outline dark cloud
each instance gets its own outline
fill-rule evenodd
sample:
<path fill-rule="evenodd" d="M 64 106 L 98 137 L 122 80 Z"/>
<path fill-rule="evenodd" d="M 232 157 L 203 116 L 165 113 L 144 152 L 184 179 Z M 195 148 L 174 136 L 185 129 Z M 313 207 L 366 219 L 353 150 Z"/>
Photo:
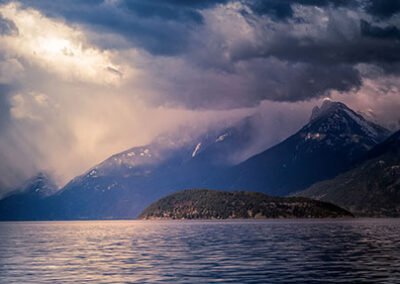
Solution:
<path fill-rule="evenodd" d="M 399 27 L 392 25 L 376 25 L 362 19 L 358 20 L 348 17 L 347 10 L 340 12 L 333 10 L 320 16 L 326 23 L 309 20 L 315 15 L 308 15 L 288 21 L 280 26 L 269 23 L 264 26 L 257 28 L 260 35 L 257 44 L 249 43 L 243 43 L 239 48 L 231 49 L 230 58 L 234 61 L 248 60 L 252 58 L 267 57 L 273 56 L 285 61 L 332 65 L 340 64 L 351 65 L 362 63 L 386 64 L 400 62 L 400 44 L 398 40 L 400 35 Z M 296 2 L 328 4 L 330 1 L 289 1 Z M 297 30 L 310 30 L 301 34 L 293 31 Z M 319 30 L 315 28 L 319 25 L 326 25 L 326 27 L 321 26 Z M 277 1 L 279 5 L 286 2 Z"/>
<path fill-rule="evenodd" d="M 363 24 L 362 27 L 363 36 L 358 37 L 348 40 L 334 42 L 315 39 L 284 37 L 272 43 L 267 50 L 259 50 L 258 53 L 242 54 L 238 54 L 238 59 L 254 56 L 274 56 L 283 60 L 299 62 L 305 62 L 330 65 L 343 64 L 374 63 L 381 63 L 396 62 L 400 61 L 400 47 L 398 42 L 394 41 L 388 41 L 387 39 L 399 39 L 399 31 L 396 27 L 380 28 Z"/>
<path fill-rule="evenodd" d="M 135 0 L 133 1 L 125 0 L 118 5 L 119 7 L 126 8 L 131 12 L 140 17 L 146 18 L 153 17 L 157 17 L 165 20 L 176 21 L 202 23 L 203 18 L 199 10 L 200 9 L 208 8 L 218 4 L 229 2 L 226 0 L 155 0 L 151 1 L 143 0 Z"/>
<path fill-rule="evenodd" d="M 303 5 L 313 6 L 322 7 L 328 6 L 330 5 L 335 7 L 346 6 L 355 5 L 357 2 L 354 0 L 287 0 L 288 2 Z"/>
<path fill-rule="evenodd" d="M 18 30 L 15 24 L 11 21 L 7 19 L 5 19 L 0 13 L 0 35 L 13 35 L 18 33 Z"/>
<path fill-rule="evenodd" d="M 293 12 L 292 5 L 296 4 L 300 5 L 321 7 L 332 6 L 334 7 L 356 5 L 355 0 L 267 0 L 269 1 L 261 0 L 256 0 L 252 1 L 248 1 L 246 2 L 252 10 L 258 14 L 263 15 L 267 15 L 271 16 L 276 19 L 285 19 L 293 17 Z"/>
<path fill-rule="evenodd" d="M 381 27 L 372 25 L 372 24 L 367 22 L 367 21 L 362 20 L 361 23 L 361 30 L 362 34 L 368 37 L 376 38 L 381 39 L 386 39 L 390 40 L 391 39 L 395 39 L 399 40 L 400 38 L 400 29 L 397 27 L 390 25 L 392 26 Z M 397 45 L 399 44 L 397 43 L 393 43 Z"/>
<path fill-rule="evenodd" d="M 213 108 L 227 109 L 242 106 L 255 106 L 264 100 L 284 102 L 296 102 L 329 95 L 329 91 L 334 90 L 342 92 L 358 89 L 362 84 L 361 73 L 353 65 L 336 64 L 331 66 L 297 62 L 285 62 L 272 57 L 270 58 L 256 58 L 235 64 L 235 70 L 228 73 L 222 73 L 217 70 L 211 70 L 195 75 L 189 72 L 176 73 L 172 72 L 166 79 L 170 84 L 170 88 L 163 88 L 164 92 L 158 99 L 158 103 L 165 104 L 176 103 L 191 108 L 198 108 L 202 109 Z M 175 65 L 164 67 L 173 71 Z M 165 72 L 160 70 L 161 74 Z"/>
<path fill-rule="evenodd" d="M 199 10 L 210 7 L 219 3 L 227 2 L 226 0 L 204 1 L 155 0 L 155 1 L 138 0 L 128 1 L 119 1 L 107 4 L 105 1 L 95 0 L 86 1 L 82 0 L 74 0 L 66 2 L 47 0 L 41 1 L 24 1 L 26 6 L 37 8 L 47 15 L 54 17 L 61 17 L 68 21 L 83 24 L 100 31 L 121 35 L 128 41 L 139 47 L 141 47 L 156 55 L 175 55 L 183 53 L 187 48 L 191 33 L 197 26 L 202 24 L 203 18 Z M 102 45 L 106 47 L 118 48 L 119 47 L 104 41 Z"/>
<path fill-rule="evenodd" d="M 74 0 L 66 2 L 46 0 L 40 1 L 25 1 L 26 5 L 36 7 L 47 15 L 55 17 L 62 17 L 68 21 L 86 25 L 96 30 L 121 35 L 128 41 L 137 46 L 143 48 L 153 54 L 174 56 L 186 53 L 193 47 L 191 43 L 192 37 L 205 22 L 200 10 L 230 1 L 224 0 L 187 1 L 183 0 L 160 0 L 148 1 L 144 0 L 122 1 L 117 1 L 113 4 L 108 4 L 100 0 Z M 284 59 L 306 61 L 324 61 L 330 63 L 338 60 L 342 63 L 359 62 L 380 61 L 376 56 L 378 52 L 371 52 L 368 47 L 370 43 L 372 48 L 377 48 L 381 50 L 380 54 L 384 55 L 383 61 L 386 61 L 386 57 L 393 58 L 387 53 L 392 51 L 392 47 L 386 43 L 370 42 L 359 44 L 359 39 L 356 35 L 351 39 L 344 39 L 340 37 L 340 29 L 347 28 L 342 26 L 336 28 L 334 22 L 328 32 L 336 36 L 335 40 L 326 41 L 304 37 L 300 38 L 292 38 L 283 34 L 276 36 L 276 41 L 265 45 L 269 49 L 276 49 L 271 51 L 265 51 L 262 47 L 251 51 L 241 50 L 241 54 L 233 54 L 232 58 L 242 59 L 247 57 L 260 56 L 276 56 Z M 314 7 L 346 7 L 356 11 L 361 5 L 355 0 L 245 0 L 242 2 L 259 15 L 267 15 L 277 20 L 293 18 L 293 4 Z M 366 9 L 373 14 L 396 13 L 399 1 L 384 0 L 382 1 L 370 1 Z M 107 48 L 118 48 L 117 43 L 103 42 L 95 42 Z M 298 18 L 293 20 L 293 26 L 307 19 Z M 359 53 L 361 44 L 366 51 L 363 55 Z M 371 36 L 371 33 L 362 33 L 366 36 Z M 393 29 L 387 32 L 392 33 Z"/>
<path fill-rule="evenodd" d="M 356 0 L 245 0 L 238 2 L 243 7 L 242 12 L 221 4 L 227 4 L 227 0 L 212 1 L 166 0 L 126 0 L 116 1 L 84 0 L 61 1 L 44 0 L 40 1 L 25 1 L 25 6 L 33 6 L 47 15 L 82 25 L 98 34 L 105 33 L 121 36 L 127 41 L 126 45 L 143 48 L 153 56 L 175 57 L 185 62 L 187 68 L 199 68 L 195 73 L 210 72 L 218 75 L 208 79 L 206 87 L 202 81 L 204 76 L 195 74 L 195 78 L 188 78 L 193 72 L 172 66 L 162 75 L 150 68 L 155 78 L 168 79 L 172 84 L 177 83 L 175 89 L 171 88 L 170 92 L 177 95 L 164 95 L 164 101 L 171 100 L 192 107 L 216 106 L 225 105 L 224 100 L 230 101 L 234 97 L 234 102 L 253 105 L 264 99 L 283 101 L 303 100 L 324 95 L 331 90 L 346 91 L 360 86 L 362 80 L 356 66 L 361 63 L 374 64 L 388 73 L 397 73 L 400 60 L 399 43 L 399 28 L 380 19 L 379 24 L 363 19 L 362 9 L 376 16 L 389 16 L 397 12 L 398 1 L 372 1 L 364 2 Z M 208 23 L 207 12 L 211 9 L 229 10 L 231 14 L 237 12 L 244 18 L 253 37 L 240 36 L 240 27 L 237 31 L 230 31 L 228 26 L 236 23 L 223 21 L 217 15 L 212 24 Z M 95 39 L 96 43 L 105 48 L 123 49 L 128 46 L 119 46 L 120 42 L 105 40 L 100 37 Z M 242 92 L 231 91 L 231 84 L 227 82 L 230 78 L 240 78 L 242 87 L 237 87 Z M 259 62 L 267 62 L 266 66 L 259 66 Z M 186 78 L 181 84 L 179 77 Z M 193 82 L 186 87 L 185 82 Z M 275 58 L 282 63 L 277 65 Z"/>
<path fill-rule="evenodd" d="M 267 14 L 277 19 L 284 19 L 290 17 L 292 17 L 293 13 L 292 6 L 291 8 L 291 4 L 289 1 L 281 0 L 276 0 L 266 1 L 259 0 L 255 1 L 249 1 L 248 4 L 254 12 L 259 13 L 257 14 L 263 15 Z"/>
<path fill-rule="evenodd" d="M 366 11 L 371 14 L 377 17 L 382 19 L 389 18 L 396 14 L 400 12 L 400 1 L 396 0 L 370 0 L 366 6 Z"/>
<path fill-rule="evenodd" d="M 336 90 L 340 92 L 344 92 L 359 88 L 362 83 L 361 77 L 358 71 L 350 65 L 334 65 L 328 66 L 324 65 L 301 63 L 277 64 L 266 68 L 264 60 L 260 60 L 255 64 L 249 65 L 249 71 L 253 73 L 252 77 L 253 81 L 251 85 L 250 90 L 256 95 L 258 100 L 267 99 L 277 101 L 289 101 L 293 102 L 307 100 L 313 97 L 327 96 L 330 90 Z M 253 72 L 250 68 L 257 68 Z"/>
<path fill-rule="evenodd" d="M 4 127 L 8 125 L 10 112 L 9 114 L 10 105 L 8 99 L 8 95 L 10 91 L 11 87 L 8 85 L 4 84 L 0 84 L 0 132 L 4 131 Z"/>
<path fill-rule="evenodd" d="M 168 21 L 181 21 L 189 23 L 193 22 L 196 23 L 202 23 L 203 18 L 200 13 L 195 10 L 186 8 L 177 8 L 171 5 L 167 5 L 164 3 L 157 3 L 157 1 L 149 1 L 145 2 L 139 1 L 124 1 L 124 7 L 134 14 L 139 17 L 147 18 L 151 18 L 153 17 L 157 18 L 161 18 Z"/>

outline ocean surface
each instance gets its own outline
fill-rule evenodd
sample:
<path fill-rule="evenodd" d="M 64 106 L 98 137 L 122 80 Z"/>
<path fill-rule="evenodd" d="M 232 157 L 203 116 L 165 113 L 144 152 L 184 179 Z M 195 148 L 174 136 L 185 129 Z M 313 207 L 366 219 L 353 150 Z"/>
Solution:
<path fill-rule="evenodd" d="M 257 221 L 90 221 L 68 222 L 8 222 L 0 223 L 0 283 L 147 283 L 400 283 L 400 219 L 356 219 L 354 220 L 287 220 Z"/>

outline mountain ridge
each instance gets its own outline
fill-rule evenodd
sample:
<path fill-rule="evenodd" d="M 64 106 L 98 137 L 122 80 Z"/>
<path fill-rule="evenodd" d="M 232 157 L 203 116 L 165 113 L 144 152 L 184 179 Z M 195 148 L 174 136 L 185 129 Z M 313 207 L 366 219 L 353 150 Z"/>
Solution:
<path fill-rule="evenodd" d="M 112 156 L 73 179 L 61 190 L 46 198 L 43 211 L 48 210 L 48 215 L 55 219 L 113 219 L 134 217 L 148 204 L 167 194 L 188 188 L 216 188 L 226 190 L 235 190 L 242 188 L 251 191 L 263 192 L 272 195 L 284 195 L 304 189 L 318 181 L 331 178 L 344 171 L 355 161 L 361 158 L 365 153 L 388 135 L 388 130 L 367 121 L 343 104 L 335 102 L 324 102 L 320 110 L 314 110 L 311 121 L 294 134 L 276 145 L 236 165 L 231 166 L 229 156 L 243 148 L 249 140 L 248 121 L 244 121 L 240 126 L 209 133 L 190 143 L 176 146 L 173 140 L 161 138 L 148 145 L 132 148 Z M 171 145 L 161 154 L 159 146 L 166 144 Z"/>
<path fill-rule="evenodd" d="M 367 121 L 343 104 L 336 102 L 324 102 L 322 112 L 312 115 L 310 122 L 290 137 L 278 144 L 250 158 L 234 167 L 233 171 L 225 177 L 225 184 L 229 180 L 233 181 L 228 188 L 245 188 L 252 190 L 260 191 L 275 195 L 286 195 L 305 188 L 320 180 L 331 178 L 344 171 L 374 146 L 385 139 L 391 133 L 383 127 Z"/>
<path fill-rule="evenodd" d="M 55 183 L 47 173 L 39 173 L 38 174 L 29 179 L 21 186 L 12 193 L 0 200 L 0 220 L 40 220 L 48 218 L 48 211 L 47 200 L 56 193 L 58 188 Z"/>
<path fill-rule="evenodd" d="M 354 167 L 348 171 L 332 179 L 317 183 L 305 190 L 295 194 L 297 196 L 302 196 L 324 201 L 331 202 L 349 210 L 359 216 L 376 217 L 400 217 L 400 131 L 397 131 L 385 141 L 374 148 Z"/>

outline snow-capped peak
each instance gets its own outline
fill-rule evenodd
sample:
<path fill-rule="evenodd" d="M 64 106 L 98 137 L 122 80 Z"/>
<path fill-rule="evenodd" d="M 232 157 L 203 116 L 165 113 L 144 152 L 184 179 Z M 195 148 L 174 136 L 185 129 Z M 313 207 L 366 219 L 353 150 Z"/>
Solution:
<path fill-rule="evenodd" d="M 302 135 L 305 140 L 324 140 L 326 137 L 326 141 L 332 144 L 332 138 L 339 143 L 354 143 L 359 142 L 369 148 L 387 137 L 390 133 L 388 130 L 376 124 L 365 119 L 362 115 L 358 114 L 341 102 L 336 102 L 326 99 L 320 107 L 314 107 L 309 124 L 304 129 Z M 364 138 L 360 140 L 363 136 Z"/>
<path fill-rule="evenodd" d="M 312 111 L 311 118 L 310 116 L 310 121 L 312 121 L 325 115 L 332 112 L 336 111 L 340 109 L 349 109 L 346 105 L 340 102 L 333 101 L 329 99 L 325 99 L 322 104 L 321 107 L 315 106 Z"/>

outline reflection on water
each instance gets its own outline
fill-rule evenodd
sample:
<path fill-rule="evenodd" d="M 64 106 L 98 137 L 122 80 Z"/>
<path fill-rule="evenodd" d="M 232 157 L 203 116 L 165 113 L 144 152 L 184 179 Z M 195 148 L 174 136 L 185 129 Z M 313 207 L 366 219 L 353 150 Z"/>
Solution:
<path fill-rule="evenodd" d="M 393 219 L 366 220 L 316 221 L 238 221 L 222 222 L 178 221 L 173 222 L 139 221 L 0 223 L 0 283 L 156 283 L 160 282 L 177 283 L 208 283 L 213 282 L 234 283 L 400 283 L 400 220 Z"/>

